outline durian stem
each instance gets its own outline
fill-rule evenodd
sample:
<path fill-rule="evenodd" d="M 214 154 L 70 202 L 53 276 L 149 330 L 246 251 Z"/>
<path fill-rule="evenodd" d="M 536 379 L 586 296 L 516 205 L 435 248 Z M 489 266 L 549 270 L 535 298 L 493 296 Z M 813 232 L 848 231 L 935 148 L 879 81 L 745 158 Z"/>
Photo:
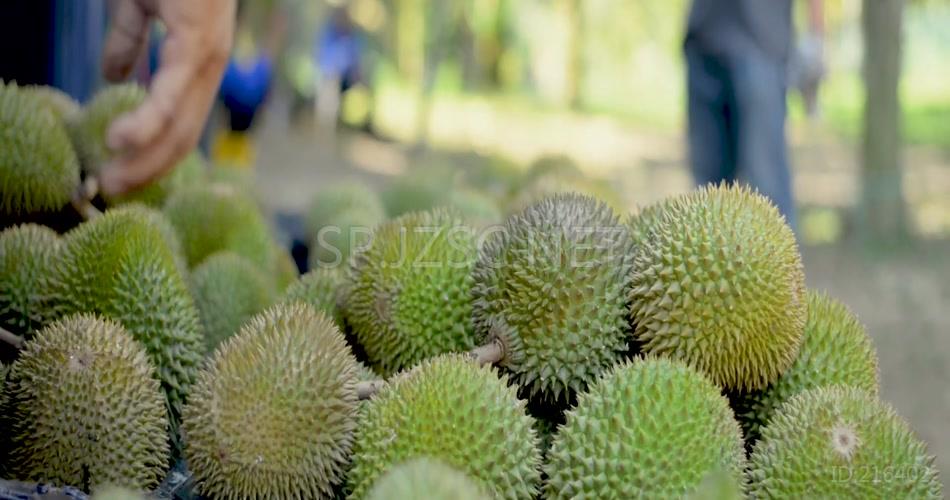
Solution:
<path fill-rule="evenodd" d="M 0 328 L 0 340 L 12 346 L 17 349 L 21 349 L 24 342 L 23 338 L 1 327 Z"/>
<path fill-rule="evenodd" d="M 487 344 L 478 347 L 470 351 L 468 354 L 474 361 L 480 365 L 493 364 L 502 360 L 504 356 L 504 349 L 500 342 L 496 340 L 493 340 Z"/>
<path fill-rule="evenodd" d="M 372 381 L 362 381 L 357 383 L 357 394 L 359 400 L 365 400 L 369 399 L 379 391 L 386 382 L 383 380 L 376 380 Z"/>
<path fill-rule="evenodd" d="M 72 198 L 71 203 L 75 210 L 87 221 L 101 215 L 101 212 L 92 204 L 90 200 L 95 197 L 98 191 L 98 183 L 95 177 L 90 176 L 78 187 Z"/>

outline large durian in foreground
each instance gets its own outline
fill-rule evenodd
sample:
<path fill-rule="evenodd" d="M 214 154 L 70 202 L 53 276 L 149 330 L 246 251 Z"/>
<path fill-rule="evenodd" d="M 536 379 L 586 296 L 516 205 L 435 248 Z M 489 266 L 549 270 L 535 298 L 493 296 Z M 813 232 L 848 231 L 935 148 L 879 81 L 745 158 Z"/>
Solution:
<path fill-rule="evenodd" d="M 879 389 L 877 356 L 873 345 L 863 326 L 846 306 L 825 294 L 812 291 L 807 291 L 808 318 L 801 347 L 792 366 L 765 389 L 757 391 L 729 394 L 737 417 L 743 428 L 748 443 L 757 439 L 761 427 L 767 424 L 775 409 L 796 394 L 813 388 L 835 385 L 845 385 L 860 388 L 876 395 Z"/>
<path fill-rule="evenodd" d="M 267 277 L 246 259 L 231 252 L 223 251 L 210 256 L 194 269 L 190 277 L 191 290 L 202 322 L 206 347 L 210 353 L 219 343 L 236 333 L 247 320 L 271 304 L 274 299 L 274 289 Z"/>
<path fill-rule="evenodd" d="M 424 359 L 441 353 L 466 350 L 474 347 L 472 324 L 471 271 L 476 258 L 475 235 L 454 212 L 436 210 L 408 214 L 382 224 L 373 233 L 371 245 L 352 259 L 345 309 L 346 320 L 377 371 L 387 375 L 412 366 Z"/>
<path fill-rule="evenodd" d="M 602 372 L 620 360 L 627 349 L 629 303 L 632 251 L 628 230 L 608 206 L 583 195 L 567 194 L 548 198 L 509 218 L 502 231 L 493 232 L 484 245 L 474 272 L 474 321 L 479 342 L 499 342 L 505 352 L 499 363 L 528 394 L 550 400 L 565 400 L 572 394 L 583 389 Z"/>
<path fill-rule="evenodd" d="M 417 500 L 421 499 L 434 500 L 489 500 L 490 497 L 484 494 L 479 486 L 463 473 L 437 460 L 425 458 L 416 458 L 395 466 L 376 482 L 368 496 L 368 500 Z"/>
<path fill-rule="evenodd" d="M 648 358 L 620 364 L 579 396 L 576 407 L 567 412 L 566 423 L 560 427 L 549 452 L 545 470 L 548 476 L 544 494 L 550 499 L 573 498 L 681 498 L 694 492 L 708 475 L 716 471 L 726 471 L 733 482 L 743 488 L 745 458 L 741 433 L 726 400 L 715 385 L 700 373 L 681 362 L 662 358 Z"/>
<path fill-rule="evenodd" d="M 79 163 L 66 130 L 60 119 L 49 106 L 44 103 L 38 95 L 16 85 L 0 83 L 0 213 L 13 215 L 56 210 L 68 204 L 74 191 L 79 184 Z"/>
<path fill-rule="evenodd" d="M 185 457 L 195 478 L 198 491 L 205 496 L 215 498 L 326 498 L 332 495 L 333 485 L 341 481 L 357 422 L 357 364 L 338 330 L 326 316 L 301 303 L 273 306 L 251 319 L 238 334 L 220 345 L 199 377 L 184 412 L 183 429 L 186 444 Z"/>
<path fill-rule="evenodd" d="M 27 335 L 45 323 L 44 291 L 48 285 L 48 280 L 60 247 L 60 238 L 54 231 L 46 227 L 33 224 L 25 224 L 0 231 L 0 326 L 16 334 Z"/>
<path fill-rule="evenodd" d="M 761 438 L 755 445 L 750 461 L 750 492 L 754 498 L 830 498 L 893 499 L 900 498 L 943 499 L 937 471 L 923 444 L 889 405 L 877 399 L 874 394 L 854 387 L 832 386 L 808 390 L 793 397 L 778 409 L 767 426 L 763 428 Z"/>
<path fill-rule="evenodd" d="M 109 484 L 116 484 L 140 489 L 155 487 L 163 476 L 169 457 L 167 438 L 168 421 L 162 392 L 143 348 L 117 323 L 91 315 L 82 314 L 67 317 L 38 332 L 34 339 L 27 342 L 12 369 L 7 388 L 13 410 L 12 428 L 8 429 L 11 446 L 6 468 L 16 479 L 74 485 L 88 491 Z"/>
<path fill-rule="evenodd" d="M 353 499 L 363 498 L 375 482 L 392 468 L 409 459 L 427 457 L 438 460 L 466 474 L 495 498 L 512 499 L 529 499 L 535 497 L 539 479 L 540 453 L 531 418 L 525 414 L 525 407 L 505 378 L 499 378 L 491 367 L 478 365 L 460 355 L 442 355 L 422 362 L 410 371 L 399 374 L 369 402 L 363 410 L 353 452 L 353 463 L 347 482 Z"/>
<path fill-rule="evenodd" d="M 194 268 L 210 255 L 223 250 L 229 250 L 247 259 L 264 272 L 270 273 L 274 264 L 272 239 L 265 219 L 254 199 L 235 187 L 221 183 L 212 183 L 178 189 L 169 196 L 163 211 L 177 231 L 189 266 Z"/>
<path fill-rule="evenodd" d="M 158 373 L 172 410 L 172 418 L 177 419 L 178 413 L 197 372 L 203 349 L 198 313 L 176 259 L 174 237 L 162 213 L 137 205 L 108 210 L 104 215 L 79 226 L 64 237 L 60 254 L 50 278 L 50 312 L 57 317 L 79 312 L 94 312 L 117 321 L 138 341 L 142 343 Z"/>
<path fill-rule="evenodd" d="M 635 324 L 634 336 L 645 352 L 684 360 L 705 373 L 718 384 L 732 390 L 751 390 L 764 388 L 791 365 L 801 341 L 806 317 L 806 306 L 803 267 L 794 235 L 776 208 L 764 197 L 745 187 L 721 185 L 708 186 L 666 201 L 648 217 L 634 219 L 632 232 L 638 240 L 633 276 L 632 317 Z"/>
<path fill-rule="evenodd" d="M 107 131 L 115 119 L 134 110 L 142 104 L 148 95 L 145 88 L 135 83 L 123 83 L 107 86 L 99 90 L 70 124 L 69 129 L 76 151 L 84 168 L 88 173 L 97 174 L 116 153 L 107 145 Z"/>

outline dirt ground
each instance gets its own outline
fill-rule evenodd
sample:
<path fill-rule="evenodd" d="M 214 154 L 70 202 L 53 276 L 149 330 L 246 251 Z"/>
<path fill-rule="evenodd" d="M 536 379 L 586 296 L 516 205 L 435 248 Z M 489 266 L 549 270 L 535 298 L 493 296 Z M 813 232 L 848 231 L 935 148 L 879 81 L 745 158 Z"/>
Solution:
<path fill-rule="evenodd" d="M 929 238 L 889 252 L 870 252 L 843 243 L 804 247 L 803 253 L 809 287 L 826 290 L 852 308 L 869 330 L 879 354 L 883 398 L 893 404 L 935 454 L 944 485 L 950 480 L 950 356 L 950 240 Z M 257 186 L 265 207 L 277 213 L 300 213 L 320 184 L 343 178 L 357 177 L 377 187 L 419 160 L 403 147 L 358 134 L 332 138 L 307 129 L 290 128 L 283 116 L 272 116 L 258 134 Z M 623 188 L 631 206 L 689 188 L 690 179 L 683 165 L 682 149 L 678 138 L 641 136 L 632 137 L 630 141 L 644 146 L 626 150 L 631 157 L 617 162 L 626 166 L 599 172 Z M 809 206 L 845 207 L 854 201 L 856 187 L 854 154 L 846 147 L 821 138 L 809 141 L 795 141 L 796 183 L 800 202 Z M 930 200 L 950 193 L 946 158 L 925 152 L 915 153 L 910 185 L 904 191 Z M 950 218 L 946 208 L 938 208 L 937 217 Z"/>

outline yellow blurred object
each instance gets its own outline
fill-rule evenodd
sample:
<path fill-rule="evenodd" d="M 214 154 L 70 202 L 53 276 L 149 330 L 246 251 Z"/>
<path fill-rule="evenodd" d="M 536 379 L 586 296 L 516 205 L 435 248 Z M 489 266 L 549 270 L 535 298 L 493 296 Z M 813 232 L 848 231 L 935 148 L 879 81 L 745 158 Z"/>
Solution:
<path fill-rule="evenodd" d="M 356 85 L 343 94 L 342 98 L 341 115 L 341 120 L 346 124 L 352 126 L 359 126 L 364 124 L 369 120 L 371 101 L 371 96 L 368 88 L 362 85 Z"/>
<path fill-rule="evenodd" d="M 211 150 L 212 162 L 217 165 L 227 165 L 230 167 L 245 170 L 251 170 L 255 163 L 256 151 L 251 136 L 247 133 L 222 130 L 214 138 Z"/>

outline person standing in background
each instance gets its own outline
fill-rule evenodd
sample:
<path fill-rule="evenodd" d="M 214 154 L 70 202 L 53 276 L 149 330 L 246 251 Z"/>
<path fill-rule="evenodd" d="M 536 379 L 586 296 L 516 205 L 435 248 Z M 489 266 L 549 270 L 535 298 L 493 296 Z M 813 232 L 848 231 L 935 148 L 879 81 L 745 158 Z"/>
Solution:
<path fill-rule="evenodd" d="M 694 0 L 689 15 L 684 46 L 687 68 L 688 116 L 688 139 L 691 169 L 697 184 L 734 180 L 749 184 L 775 203 L 794 230 L 797 226 L 785 131 L 788 66 L 792 50 L 793 28 L 792 0 Z M 824 34 L 822 0 L 808 0 L 809 38 L 820 44 Z"/>

